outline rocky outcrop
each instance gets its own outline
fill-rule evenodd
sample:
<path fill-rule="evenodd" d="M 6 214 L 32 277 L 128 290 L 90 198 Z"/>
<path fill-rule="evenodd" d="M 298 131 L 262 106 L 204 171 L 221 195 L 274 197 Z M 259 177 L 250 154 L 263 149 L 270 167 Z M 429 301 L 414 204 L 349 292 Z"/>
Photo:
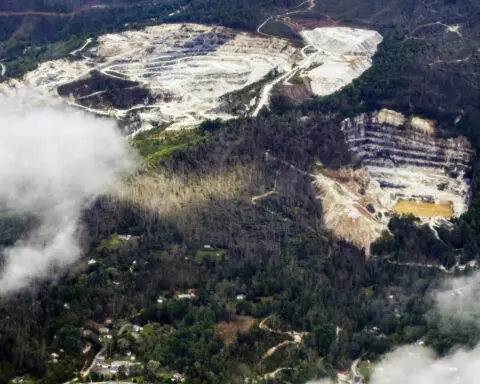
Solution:
<path fill-rule="evenodd" d="M 384 110 L 371 114 L 362 114 L 353 119 L 347 119 L 341 124 L 349 148 L 359 162 L 379 184 L 384 193 L 385 208 L 389 209 L 400 200 L 412 200 L 430 202 L 452 202 L 455 217 L 465 212 L 468 206 L 469 196 L 469 181 L 467 176 L 471 168 L 472 150 L 468 141 L 462 137 L 443 139 L 435 137 L 435 122 L 416 117 L 407 118 L 395 111 Z"/>

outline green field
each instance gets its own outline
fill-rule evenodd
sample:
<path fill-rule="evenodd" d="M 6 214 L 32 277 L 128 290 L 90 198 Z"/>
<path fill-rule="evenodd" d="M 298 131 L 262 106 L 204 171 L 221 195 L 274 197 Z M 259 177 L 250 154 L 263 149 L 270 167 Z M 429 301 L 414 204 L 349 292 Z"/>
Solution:
<path fill-rule="evenodd" d="M 203 250 L 198 250 L 195 255 L 195 261 L 199 263 L 202 263 L 206 261 L 214 261 L 218 262 L 223 260 L 227 252 L 228 251 L 221 249 L 213 250 L 209 250 L 201 249 Z"/>

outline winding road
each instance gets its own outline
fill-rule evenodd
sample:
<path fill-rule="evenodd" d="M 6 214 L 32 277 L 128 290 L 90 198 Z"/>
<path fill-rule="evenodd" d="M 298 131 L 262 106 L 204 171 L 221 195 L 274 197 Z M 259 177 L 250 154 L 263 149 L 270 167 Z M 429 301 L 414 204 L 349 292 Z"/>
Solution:
<path fill-rule="evenodd" d="M 477 266 L 476 261 L 471 261 L 463 265 L 458 262 L 451 268 L 449 269 L 442 265 L 431 264 L 427 264 L 412 262 L 399 262 L 390 260 L 386 260 L 387 263 L 399 266 L 412 267 L 420 268 L 437 269 L 445 273 L 450 274 L 454 273 L 456 269 L 463 270 L 468 266 L 473 268 Z"/>
<path fill-rule="evenodd" d="M 77 49 L 71 52 L 70 55 L 75 56 L 77 56 L 78 53 L 83 51 L 88 45 L 92 43 L 93 39 L 92 38 L 88 38 L 85 42 L 84 45 Z"/>
<path fill-rule="evenodd" d="M 421 29 L 431 26 L 438 25 L 444 27 L 446 31 L 457 34 L 461 39 L 463 36 L 461 32 L 460 33 L 461 25 L 448 25 L 443 23 L 439 21 L 435 21 L 437 22 L 433 22 L 418 26 L 412 31 L 409 34 L 405 39 L 406 40 L 411 39 L 413 34 L 414 34 Z"/>
<path fill-rule="evenodd" d="M 287 72 L 266 85 L 262 90 L 262 94 L 258 105 L 254 112 L 252 113 L 252 117 L 257 117 L 262 109 L 267 105 L 269 104 L 272 89 L 276 85 L 291 75 L 296 73 L 299 70 L 296 68 L 292 70 L 288 72 Z"/>
<path fill-rule="evenodd" d="M 286 371 L 290 371 L 297 370 L 297 368 L 281 367 L 283 368 L 279 368 L 272 372 L 263 375 L 263 379 L 265 380 L 269 380 L 273 379 L 281 372 Z"/>
<path fill-rule="evenodd" d="M 267 192 L 257 196 L 252 197 L 251 202 L 254 205 L 256 205 L 257 201 L 270 196 L 277 195 L 278 195 L 278 193 L 275 188 L 274 190 L 270 191 Z"/>
<path fill-rule="evenodd" d="M 100 350 L 95 356 L 91 363 L 86 369 L 82 369 L 79 375 L 80 378 L 85 379 L 89 375 L 91 371 L 95 366 L 99 358 L 99 357 L 103 355 L 107 348 L 107 344 L 104 344 Z M 79 382 L 79 378 L 75 378 L 71 380 L 64 383 L 62 384 L 72 384 L 77 383 Z"/>
<path fill-rule="evenodd" d="M 363 382 L 363 378 L 358 369 L 358 366 L 361 360 L 357 359 L 357 360 L 353 361 L 349 372 L 338 372 L 337 377 L 337 382 L 341 384 L 362 384 Z"/>
<path fill-rule="evenodd" d="M 269 105 L 271 93 L 274 87 L 282 81 L 287 82 L 300 71 L 311 67 L 314 57 L 321 53 L 334 57 L 332 53 L 325 51 L 321 52 L 319 48 L 309 42 L 308 41 L 306 46 L 302 48 L 301 53 L 303 60 L 289 70 L 266 85 L 262 89 L 260 101 L 251 116 L 256 118 L 264 107 Z M 267 37 L 273 37 L 278 38 L 280 37 L 267 34 L 262 32 L 262 28 L 269 22 L 272 20 L 279 20 L 283 17 L 294 14 L 313 10 L 316 4 L 316 0 L 308 0 L 301 3 L 289 11 L 284 13 L 268 17 L 257 29 L 257 33 Z M 308 55 L 305 52 L 307 48 L 313 48 L 317 50 Z M 297 9 L 308 3 L 308 8 L 297 10 Z"/>
<path fill-rule="evenodd" d="M 259 328 L 264 331 L 277 334 L 287 335 L 293 339 L 291 340 L 286 340 L 269 349 L 264 355 L 258 364 L 262 364 L 266 359 L 272 355 L 279 349 L 291 344 L 295 345 L 303 343 L 304 338 L 309 334 L 306 332 L 301 332 L 291 331 L 287 332 L 276 329 L 273 329 L 268 326 L 267 323 L 271 316 L 270 316 L 260 321 Z M 286 367 L 279 367 L 275 371 L 267 373 L 260 377 L 261 379 L 265 380 L 274 379 L 280 372 L 285 371 L 297 370 L 296 368 Z"/>
<path fill-rule="evenodd" d="M 100 356 L 102 356 L 105 351 L 106 351 L 107 347 L 107 345 L 105 344 L 98 353 L 97 353 L 92 361 L 92 362 L 88 367 L 87 369 L 83 370 L 79 373 L 82 378 L 86 378 L 89 374 L 96 364 Z"/>
<path fill-rule="evenodd" d="M 262 32 L 261 31 L 261 30 L 268 22 L 274 18 L 275 17 L 271 16 L 265 20 L 257 29 L 257 33 L 258 33 L 265 36 L 271 36 Z"/>
<path fill-rule="evenodd" d="M 268 320 L 272 317 L 270 316 L 260 321 L 259 328 L 267 332 L 283 335 L 286 335 L 292 338 L 292 340 L 286 340 L 271 348 L 265 353 L 260 362 L 261 363 L 267 358 L 275 353 L 278 349 L 290 344 L 301 344 L 305 338 L 308 334 L 307 332 L 303 332 L 289 331 L 288 332 L 270 328 L 267 324 Z"/>
<path fill-rule="evenodd" d="M 274 19 L 277 20 L 283 17 L 297 13 L 299 13 L 313 10 L 316 4 L 316 0 L 307 0 L 302 2 L 293 8 L 284 13 L 270 16 L 257 28 L 257 33 L 258 33 L 265 36 L 273 36 L 262 32 L 261 31 L 262 28 L 270 21 Z M 306 4 L 309 6 L 306 9 L 296 10 Z"/>
<path fill-rule="evenodd" d="M 353 379 L 355 383 L 355 378 L 359 378 L 359 381 L 356 382 L 356 384 L 361 384 L 363 380 L 363 378 L 358 369 L 358 366 L 360 362 L 360 359 L 358 359 L 353 362 L 351 367 L 351 371 L 353 378 Z"/>
<path fill-rule="evenodd" d="M 314 52 L 309 55 L 306 55 L 305 50 L 302 49 L 302 56 L 305 58 L 299 62 L 297 66 L 293 66 L 290 70 L 266 85 L 262 90 L 261 98 L 255 110 L 252 114 L 252 117 L 257 117 L 262 109 L 266 106 L 268 106 L 270 101 L 271 93 L 275 85 L 276 85 L 283 81 L 287 82 L 300 71 L 308 68 L 312 65 L 314 57 L 318 55 L 321 52 L 318 50 Z"/>
<path fill-rule="evenodd" d="M 123 324 L 119 330 L 117 334 L 117 337 L 120 337 L 125 331 L 128 327 L 132 327 L 132 324 L 128 323 L 124 324 Z"/>

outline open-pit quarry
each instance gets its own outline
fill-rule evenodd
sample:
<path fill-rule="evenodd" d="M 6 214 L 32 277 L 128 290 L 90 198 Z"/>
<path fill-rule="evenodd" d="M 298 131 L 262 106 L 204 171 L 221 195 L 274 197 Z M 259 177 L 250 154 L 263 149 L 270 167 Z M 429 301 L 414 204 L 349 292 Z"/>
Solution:
<path fill-rule="evenodd" d="M 115 117 L 125 122 L 129 133 L 159 127 L 174 129 L 194 127 L 206 119 L 226 119 L 240 115 L 257 115 L 263 108 L 268 106 L 272 89 L 282 83 L 286 84 L 294 77 L 303 78 L 313 94 L 327 95 L 345 86 L 371 66 L 372 58 L 382 38 L 376 31 L 339 27 L 327 27 L 301 32 L 306 46 L 297 48 L 287 40 L 235 31 L 229 28 L 191 24 L 168 24 L 101 36 L 96 41 L 90 39 L 67 58 L 43 63 L 35 70 L 25 75 L 22 81 L 11 80 L 3 85 L 4 93 L 24 87 L 55 96 L 71 105 L 97 114 Z M 233 99 L 242 106 L 233 110 L 226 104 Z"/>
<path fill-rule="evenodd" d="M 352 81 L 372 66 L 372 58 L 376 51 L 378 45 L 382 40 L 381 35 L 374 31 L 341 27 L 325 27 L 299 33 L 307 44 L 302 51 L 305 57 L 309 57 L 306 53 L 310 48 L 314 52 L 311 58 L 312 64 L 302 75 L 310 80 L 312 91 L 315 95 L 324 96 L 336 92 Z"/>
<path fill-rule="evenodd" d="M 370 244 L 386 229 L 390 217 L 395 214 L 417 216 L 425 223 L 437 223 L 461 215 L 468 209 L 470 190 L 469 174 L 473 155 L 470 143 L 463 137 L 445 139 L 436 137 L 435 122 L 413 116 L 407 117 L 400 113 L 386 109 L 374 113 L 364 114 L 343 121 L 341 126 L 349 150 L 357 161 L 358 168 L 335 171 L 319 168 L 316 180 L 323 202 L 325 214 L 325 224 L 340 237 L 348 240 L 368 249 Z"/>

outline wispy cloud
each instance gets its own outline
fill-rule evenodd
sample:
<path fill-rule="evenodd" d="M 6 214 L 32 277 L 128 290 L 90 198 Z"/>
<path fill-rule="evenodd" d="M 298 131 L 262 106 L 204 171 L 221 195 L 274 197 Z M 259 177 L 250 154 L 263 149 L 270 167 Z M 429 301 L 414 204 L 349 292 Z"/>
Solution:
<path fill-rule="evenodd" d="M 477 272 L 470 276 L 446 280 L 442 290 L 437 292 L 434 296 L 438 310 L 444 317 L 453 317 L 457 319 L 474 323 L 480 326 L 480 273 Z"/>
<path fill-rule="evenodd" d="M 445 358 L 438 358 L 433 351 L 426 347 L 414 345 L 402 347 L 387 355 L 379 365 L 374 370 L 371 380 L 372 384 L 472 384 L 478 382 L 478 378 L 480 373 L 480 347 L 477 346 L 474 350 L 469 351 L 465 350 L 458 350 Z"/>
<path fill-rule="evenodd" d="M 3 249 L 4 265 L 0 275 L 0 294 L 7 294 L 23 288 L 35 280 L 49 277 L 54 269 L 67 267 L 81 256 L 77 227 L 81 213 L 96 196 L 107 192 L 118 182 L 120 177 L 134 169 L 134 161 L 126 141 L 119 134 L 113 122 L 60 106 L 52 107 L 28 107 L 24 96 L 0 97 L 0 206 L 21 214 L 26 213 L 36 215 L 40 220 L 40 226 L 12 247 Z"/>
<path fill-rule="evenodd" d="M 467 384 L 479 382 L 480 374 L 480 346 L 476 346 L 473 350 L 457 349 L 444 357 L 438 357 L 432 349 L 418 345 L 408 345 L 400 348 L 386 355 L 380 364 L 375 367 L 371 380 L 372 384 Z M 464 321 L 469 323 L 474 322 L 479 326 L 480 300 L 480 272 L 468 277 L 445 279 L 441 290 L 437 291 L 432 295 L 435 303 L 436 319 L 444 323 L 449 323 L 456 321 L 457 326 Z"/>

